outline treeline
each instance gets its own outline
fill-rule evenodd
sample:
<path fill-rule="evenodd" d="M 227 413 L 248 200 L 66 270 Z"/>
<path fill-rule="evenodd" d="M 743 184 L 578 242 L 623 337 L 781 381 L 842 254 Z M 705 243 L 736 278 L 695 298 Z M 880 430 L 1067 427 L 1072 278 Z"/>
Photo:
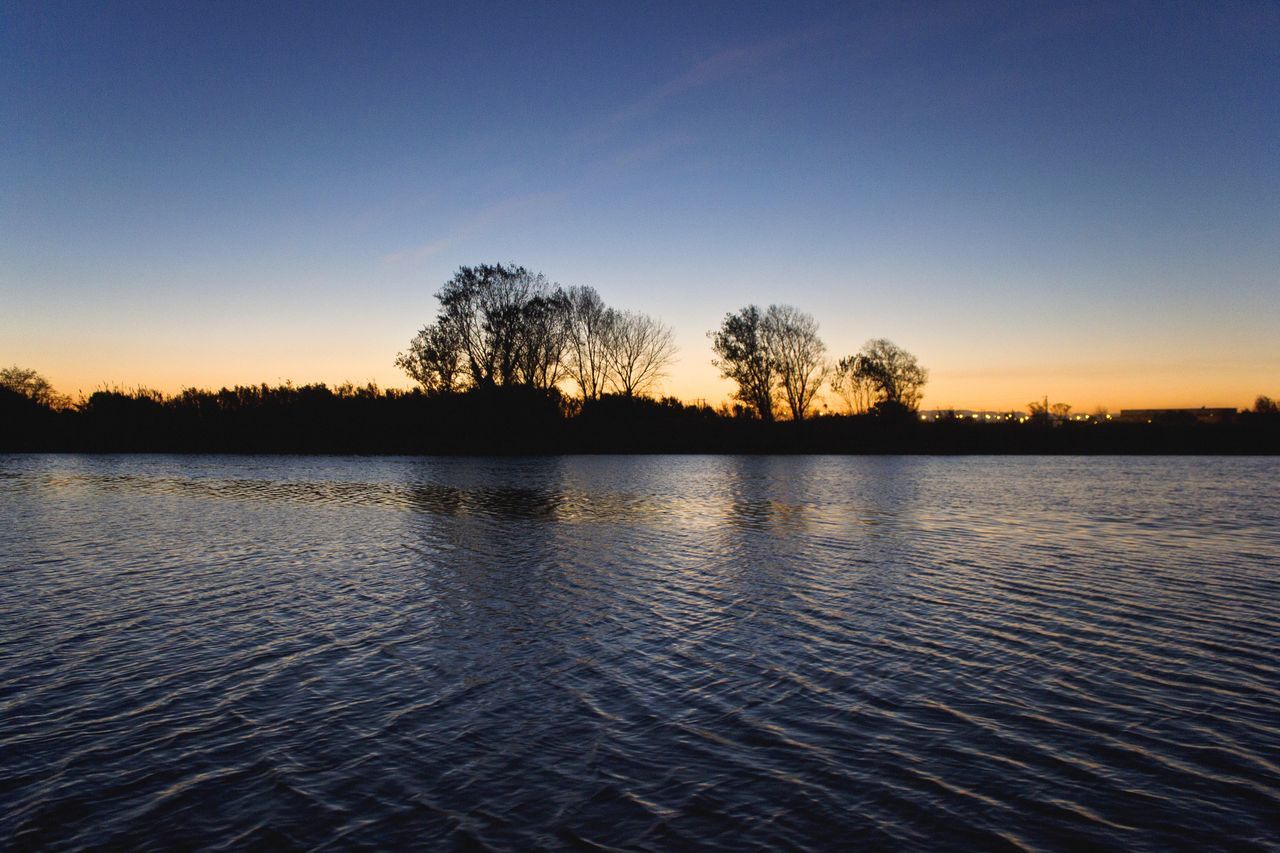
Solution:
<path fill-rule="evenodd" d="M 923 422 L 917 416 L 880 413 L 825 415 L 798 420 L 766 421 L 745 411 L 613 393 L 580 403 L 554 389 L 542 390 L 518 386 L 439 392 L 383 390 L 374 386 L 259 386 L 204 391 L 189 389 L 170 396 L 147 390 L 101 390 L 75 405 L 59 408 L 0 385 L 0 451 L 71 452 L 462 454 L 626 453 L 633 452 L 698 453 L 1273 453 L 1280 452 L 1280 413 L 1245 413 L 1234 423 L 1048 423 L 1039 421 L 984 423 L 954 418 Z"/>
<path fill-rule="evenodd" d="M 1232 424 L 1063 422 L 1069 407 L 1058 403 L 1020 422 L 978 423 L 947 416 L 923 422 L 917 411 L 929 373 L 912 354 L 885 339 L 870 340 L 858 353 L 829 361 L 815 318 L 789 305 L 748 306 L 725 315 L 719 327 L 708 332 L 715 367 L 734 385 L 732 402 L 717 408 L 651 396 L 676 356 L 672 329 L 649 315 L 609 307 L 591 287 L 563 287 L 519 265 L 463 266 L 437 293 L 439 312 L 394 360 L 418 386 L 409 392 L 372 386 L 239 386 L 216 391 L 188 389 L 172 396 L 149 390 L 101 390 L 75 403 L 58 395 L 36 371 L 16 367 L 0 370 L 0 451 L 315 453 L 809 452 L 856 453 L 1274 453 L 1280 450 L 1280 413 L 1268 397 Z M 839 415 L 817 405 L 824 386 L 838 398 Z"/>

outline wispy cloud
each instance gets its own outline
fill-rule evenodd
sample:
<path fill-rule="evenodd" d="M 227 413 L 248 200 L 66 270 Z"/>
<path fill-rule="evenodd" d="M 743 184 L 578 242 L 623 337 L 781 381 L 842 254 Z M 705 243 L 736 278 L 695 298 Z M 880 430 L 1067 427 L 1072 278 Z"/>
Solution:
<path fill-rule="evenodd" d="M 406 248 L 384 256 L 383 261 L 390 264 L 418 261 L 440 253 L 455 243 L 497 222 L 525 211 L 546 207 L 563 199 L 568 193 L 564 190 L 514 195 L 501 199 L 479 209 L 446 234 L 414 247 Z"/>
<path fill-rule="evenodd" d="M 406 261 L 425 259 L 446 249 L 452 241 L 448 238 L 440 238 L 410 249 L 405 249 L 385 256 L 384 260 L 389 263 L 396 263 Z"/>
<path fill-rule="evenodd" d="M 641 97 L 625 105 L 608 116 L 605 122 L 607 126 L 616 126 L 657 110 L 673 97 L 689 91 L 747 73 L 769 60 L 820 37 L 824 31 L 818 27 L 791 33 L 771 39 L 723 49 L 699 61 L 682 73 L 672 78 Z"/>
<path fill-rule="evenodd" d="M 697 141 L 695 137 L 686 133 L 676 132 L 662 135 L 621 151 L 594 164 L 590 170 L 590 176 L 595 177 L 608 175 L 625 170 L 636 165 L 656 160 L 673 151 L 692 145 Z"/>
<path fill-rule="evenodd" d="M 509 196 L 479 209 L 449 232 L 416 246 L 394 252 L 382 257 L 386 264 L 418 261 L 441 253 L 455 243 L 484 229 L 501 220 L 529 209 L 550 205 L 561 200 L 571 192 L 597 180 L 662 157 L 670 152 L 693 144 L 696 140 L 687 133 L 671 132 L 597 159 L 584 167 L 580 179 L 571 187 L 557 191 Z M 683 72 L 605 117 L 588 136 L 592 145 L 603 143 L 628 122 L 658 110 L 671 99 L 683 93 L 749 73 L 772 59 L 817 39 L 827 33 L 826 28 L 809 28 L 770 39 L 722 49 L 698 61 Z"/>

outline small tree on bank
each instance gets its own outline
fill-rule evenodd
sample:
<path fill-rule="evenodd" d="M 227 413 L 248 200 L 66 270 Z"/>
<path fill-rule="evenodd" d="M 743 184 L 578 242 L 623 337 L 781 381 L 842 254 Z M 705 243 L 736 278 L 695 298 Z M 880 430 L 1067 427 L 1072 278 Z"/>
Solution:
<path fill-rule="evenodd" d="M 876 399 L 876 391 L 875 384 L 867 373 L 858 370 L 857 355 L 843 357 L 838 361 L 833 371 L 830 383 L 832 388 L 845 402 L 847 411 L 851 414 L 864 414 L 870 410 Z"/>
<path fill-rule="evenodd" d="M 920 366 L 915 356 L 886 339 L 874 339 L 867 342 L 857 355 L 841 359 L 837 368 L 837 383 L 855 393 L 862 388 L 870 389 L 874 399 L 872 406 L 883 411 L 892 409 L 917 411 L 929 372 Z"/>
<path fill-rule="evenodd" d="M 0 370 L 0 387 L 9 390 L 45 407 L 60 407 L 69 404 L 69 401 L 57 394 L 48 380 L 33 369 L 24 368 L 15 365 Z"/>
<path fill-rule="evenodd" d="M 411 340 L 408 352 L 397 354 L 395 364 L 404 371 L 427 392 L 448 392 L 459 390 L 462 370 L 460 361 L 461 343 L 453 326 L 447 323 L 435 322 L 426 326 Z"/>

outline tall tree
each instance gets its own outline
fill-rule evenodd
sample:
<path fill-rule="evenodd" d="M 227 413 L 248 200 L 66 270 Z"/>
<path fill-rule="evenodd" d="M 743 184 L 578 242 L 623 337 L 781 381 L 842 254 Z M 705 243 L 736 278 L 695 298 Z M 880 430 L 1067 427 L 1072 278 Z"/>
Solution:
<path fill-rule="evenodd" d="M 789 305 L 770 305 L 764 319 L 769 357 L 772 362 L 778 385 L 793 420 L 804 420 L 829 369 L 825 359 L 826 347 L 818 336 L 818 324 L 812 316 Z"/>
<path fill-rule="evenodd" d="M 516 331 L 517 339 L 516 357 L 517 361 L 516 382 L 548 391 L 559 382 L 563 373 L 563 357 L 565 353 L 569 328 L 569 301 L 563 290 L 557 287 L 552 290 L 535 294 L 522 306 L 521 321 Z"/>
<path fill-rule="evenodd" d="M 523 267 L 498 265 L 463 266 L 436 294 L 440 304 L 439 323 L 449 326 L 459 345 L 460 359 L 472 385 L 479 387 L 513 384 L 516 379 L 519 328 L 524 306 L 538 286 L 538 278 Z"/>
<path fill-rule="evenodd" d="M 520 266 L 496 264 L 462 268 L 436 293 L 441 307 L 433 332 L 426 333 L 417 357 L 412 343 L 409 354 L 396 362 L 416 379 L 413 371 L 433 367 L 437 376 L 450 365 L 447 353 L 435 347 L 454 346 L 458 372 L 472 388 L 523 384 L 550 390 L 560 379 L 568 328 L 568 299 L 562 290 L 549 284 L 545 277 Z"/>
<path fill-rule="evenodd" d="M 756 305 L 750 305 L 725 316 L 720 328 L 709 333 L 715 357 L 712 362 L 720 371 L 722 376 L 738 384 L 734 396 L 758 417 L 767 421 L 773 421 L 773 391 L 776 379 L 769 338 L 769 326 L 764 321 L 764 314 Z"/>
<path fill-rule="evenodd" d="M 610 341 L 618 318 L 617 312 L 607 307 L 596 290 L 590 287 L 578 286 L 568 288 L 566 292 L 569 308 L 566 358 L 568 375 L 576 382 L 584 400 L 598 399 L 604 391 L 608 381 Z"/>
<path fill-rule="evenodd" d="M 656 381 L 664 375 L 675 354 L 674 334 L 670 328 L 656 319 L 642 313 L 629 311 L 616 314 L 609 334 L 608 359 L 609 376 L 617 390 L 628 398 L 650 389 Z"/>

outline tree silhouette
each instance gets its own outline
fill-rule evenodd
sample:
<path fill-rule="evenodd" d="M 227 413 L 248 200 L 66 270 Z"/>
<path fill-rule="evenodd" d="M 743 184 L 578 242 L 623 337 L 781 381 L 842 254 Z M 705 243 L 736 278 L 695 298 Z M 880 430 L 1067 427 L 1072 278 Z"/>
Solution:
<path fill-rule="evenodd" d="M 608 364 L 609 376 L 618 391 L 625 397 L 632 397 L 651 388 L 656 381 L 664 375 L 666 369 L 674 358 L 675 349 L 673 331 L 661 322 L 645 314 L 629 311 L 616 314 L 608 335 Z"/>
<path fill-rule="evenodd" d="M 619 312 L 606 306 L 594 288 L 586 287 L 562 288 L 520 266 L 495 264 L 461 268 L 436 294 L 441 306 L 437 319 L 420 330 L 394 362 L 429 393 L 521 386 L 549 393 L 562 400 L 558 385 L 568 378 L 577 384 L 583 401 L 598 399 L 610 388 L 629 398 L 649 391 L 664 374 L 676 354 L 672 329 L 655 319 L 639 312 Z"/>
<path fill-rule="evenodd" d="M 773 421 L 773 391 L 776 378 L 769 337 L 770 327 L 764 321 L 764 315 L 756 305 L 749 305 L 734 313 L 727 314 L 718 329 L 708 333 L 716 356 L 711 363 L 720 370 L 722 377 L 737 383 L 734 398 L 740 401 L 757 417 L 765 421 Z"/>
<path fill-rule="evenodd" d="M 449 392 L 458 390 L 462 372 L 460 360 L 462 349 L 456 326 L 447 323 L 435 322 L 426 326 L 411 340 L 408 352 L 396 354 L 395 365 L 403 370 L 427 392 Z"/>
<path fill-rule="evenodd" d="M 886 339 L 869 340 L 852 361 L 852 369 L 856 375 L 870 384 L 877 396 L 876 407 L 883 410 L 894 409 L 917 410 L 922 394 L 922 390 L 928 379 L 928 371 L 920 366 L 915 356 Z"/>
<path fill-rule="evenodd" d="M 763 321 L 766 328 L 765 339 L 777 382 L 793 420 L 803 420 L 812 405 L 817 393 L 829 370 L 825 359 L 826 347 L 817 335 L 818 325 L 812 316 L 789 305 L 770 305 Z"/>
<path fill-rule="evenodd" d="M 15 365 L 0 370 L 0 387 L 18 394 L 42 406 L 52 407 L 64 404 L 65 400 L 55 393 L 52 386 L 47 379 L 34 370 Z"/>
<path fill-rule="evenodd" d="M 876 393 L 876 386 L 870 375 L 858 369 L 858 355 L 842 357 L 837 363 L 832 373 L 831 387 L 845 401 L 848 412 L 852 414 L 862 414 L 868 412 L 875 401 Z"/>
<path fill-rule="evenodd" d="M 562 377 L 562 358 L 568 340 L 570 301 L 564 291 L 521 266 L 496 264 L 460 268 L 436 295 L 441 307 L 436 321 L 421 330 L 410 345 L 409 352 L 400 354 L 395 362 L 427 390 L 453 390 L 458 387 L 479 388 L 524 385 L 549 391 Z"/>
<path fill-rule="evenodd" d="M 562 289 L 556 288 L 534 294 L 522 307 L 520 322 L 516 331 L 518 342 L 515 352 L 517 362 L 516 381 L 542 390 L 549 390 L 557 385 L 563 374 L 563 359 L 568 339 L 570 315 L 570 301 Z"/>
<path fill-rule="evenodd" d="M 618 319 L 617 312 L 607 307 L 596 290 L 586 286 L 575 286 L 565 290 L 568 301 L 568 328 L 566 354 L 567 372 L 577 385 L 583 400 L 597 400 L 605 391 L 609 376 L 609 357 L 614 328 Z"/>

